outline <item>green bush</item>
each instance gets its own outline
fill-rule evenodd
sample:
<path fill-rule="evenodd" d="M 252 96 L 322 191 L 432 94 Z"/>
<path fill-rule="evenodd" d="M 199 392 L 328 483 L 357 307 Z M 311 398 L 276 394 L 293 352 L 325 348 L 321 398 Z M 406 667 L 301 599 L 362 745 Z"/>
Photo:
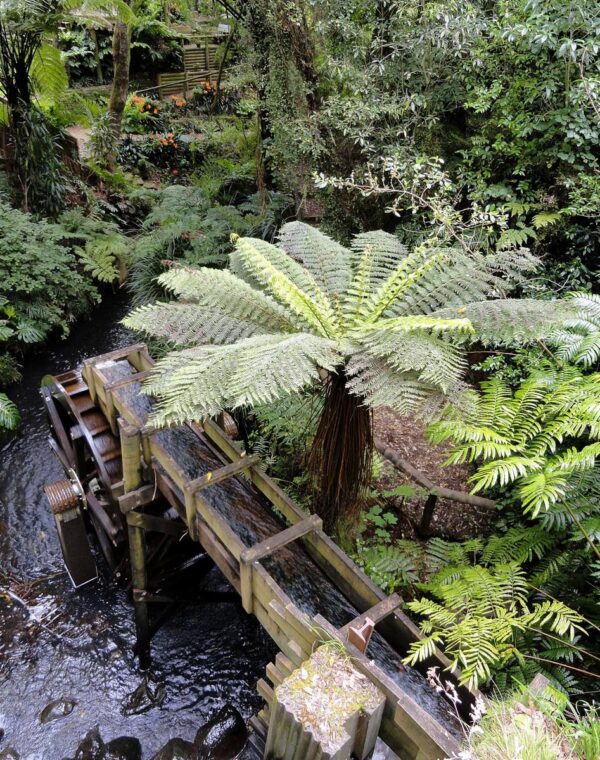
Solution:
<path fill-rule="evenodd" d="M 88 309 L 91 304 L 99 300 L 98 291 L 79 270 L 76 256 L 64 243 L 65 232 L 60 226 L 43 221 L 36 221 L 29 215 L 13 209 L 5 203 L 0 201 L 0 305 L 4 313 L 6 327 L 11 330 L 8 347 L 37 343 L 44 340 L 51 332 L 56 331 L 64 335 L 68 333 L 74 320 Z"/>

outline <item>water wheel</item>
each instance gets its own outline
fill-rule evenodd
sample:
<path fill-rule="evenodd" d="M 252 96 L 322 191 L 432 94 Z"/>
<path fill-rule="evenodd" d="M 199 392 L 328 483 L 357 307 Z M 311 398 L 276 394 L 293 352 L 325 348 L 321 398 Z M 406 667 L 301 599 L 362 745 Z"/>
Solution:
<path fill-rule="evenodd" d="M 95 533 L 102 552 L 112 571 L 118 573 L 126 554 L 126 529 L 118 505 L 116 491 L 122 477 L 121 449 L 119 438 L 112 433 L 108 422 L 91 397 L 88 387 L 79 372 L 71 371 L 56 377 L 47 375 L 43 380 L 41 390 L 50 428 L 49 444 L 66 472 L 67 479 L 53 490 L 54 483 L 45 490 L 52 507 L 64 559 L 74 585 L 78 586 L 96 577 L 95 566 L 92 573 L 92 553 L 85 529 L 86 520 Z M 77 499 L 79 506 L 73 505 L 63 513 L 61 500 L 69 501 L 67 482 L 72 484 L 71 501 Z M 91 577 L 86 581 L 80 567 L 87 568 Z M 68 518 L 58 516 L 68 513 Z"/>

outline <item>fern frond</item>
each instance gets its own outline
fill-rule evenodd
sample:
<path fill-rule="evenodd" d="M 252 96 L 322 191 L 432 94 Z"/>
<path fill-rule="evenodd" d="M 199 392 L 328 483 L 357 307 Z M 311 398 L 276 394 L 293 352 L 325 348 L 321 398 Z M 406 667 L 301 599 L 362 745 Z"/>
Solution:
<path fill-rule="evenodd" d="M 310 328 L 323 337 L 333 337 L 337 334 L 339 327 L 332 305 L 328 297 L 320 288 L 311 274 L 277 247 L 263 241 L 247 238 L 240 238 L 237 242 L 235 251 L 231 255 L 231 261 L 235 261 L 272 294 L 274 298 L 301 318 Z"/>
<path fill-rule="evenodd" d="M 20 416 L 17 407 L 4 393 L 0 393 L 0 430 L 13 431 L 18 427 L 20 420 Z"/>
<path fill-rule="evenodd" d="M 293 259 L 298 262 L 312 275 L 319 286 L 329 297 L 335 303 L 345 293 L 350 283 L 351 275 L 351 255 L 350 251 L 317 229 L 301 222 L 295 221 L 284 225 L 279 232 L 278 245 Z"/>
<path fill-rule="evenodd" d="M 433 315 L 445 318 L 464 318 L 470 320 L 477 338 L 485 345 L 516 345 L 530 343 L 540 339 L 549 338 L 564 321 L 573 316 L 573 307 L 567 302 L 545 301 L 530 299 L 501 299 L 466 304 L 458 308 L 437 310 Z"/>
<path fill-rule="evenodd" d="M 192 301 L 198 308 L 198 318 L 210 321 L 213 313 L 228 315 L 233 320 L 238 320 L 249 329 L 253 327 L 255 332 L 292 332 L 304 325 L 303 320 L 298 319 L 294 313 L 282 306 L 267 294 L 256 290 L 226 270 L 206 268 L 174 267 L 161 275 L 158 279 L 159 284 L 167 290 L 185 301 Z M 222 337 L 213 339 L 223 342 L 229 341 L 226 333 Z M 140 329 L 142 322 L 131 329 Z"/>
<path fill-rule="evenodd" d="M 159 426 L 204 418 L 216 414 L 225 408 L 230 409 L 250 405 L 267 403 L 295 392 L 319 379 L 319 366 L 333 371 L 340 360 L 331 341 L 305 333 L 292 334 L 279 334 L 252 336 L 226 346 L 202 346 L 170 354 L 156 364 L 152 375 L 144 384 L 144 393 L 160 396 L 150 422 Z"/>

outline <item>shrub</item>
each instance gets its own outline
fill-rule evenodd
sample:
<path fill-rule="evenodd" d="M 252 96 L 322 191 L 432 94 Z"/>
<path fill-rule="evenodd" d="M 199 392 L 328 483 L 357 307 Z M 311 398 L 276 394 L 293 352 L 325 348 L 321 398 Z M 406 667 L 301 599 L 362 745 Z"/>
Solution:
<path fill-rule="evenodd" d="M 37 222 L 29 215 L 10 208 L 7 204 L 0 201 L 0 302 L 5 313 L 6 325 L 12 332 L 8 344 L 30 344 L 42 341 L 54 330 L 67 334 L 74 319 L 87 310 L 92 303 L 100 299 L 97 290 L 79 271 L 75 255 L 63 245 L 64 231 L 57 225 L 42 221 Z"/>

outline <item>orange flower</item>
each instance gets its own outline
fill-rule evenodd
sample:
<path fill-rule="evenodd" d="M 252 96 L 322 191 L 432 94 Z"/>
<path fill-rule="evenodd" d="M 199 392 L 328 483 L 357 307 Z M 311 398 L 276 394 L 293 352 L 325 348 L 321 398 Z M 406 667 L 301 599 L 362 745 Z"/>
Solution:
<path fill-rule="evenodd" d="M 156 108 L 155 107 L 153 113 L 156 114 L 160 113 L 158 112 L 160 111 Z"/>
<path fill-rule="evenodd" d="M 161 142 L 164 146 L 166 146 L 168 145 L 168 141 L 164 138 L 163 139 L 162 137 Z"/>

